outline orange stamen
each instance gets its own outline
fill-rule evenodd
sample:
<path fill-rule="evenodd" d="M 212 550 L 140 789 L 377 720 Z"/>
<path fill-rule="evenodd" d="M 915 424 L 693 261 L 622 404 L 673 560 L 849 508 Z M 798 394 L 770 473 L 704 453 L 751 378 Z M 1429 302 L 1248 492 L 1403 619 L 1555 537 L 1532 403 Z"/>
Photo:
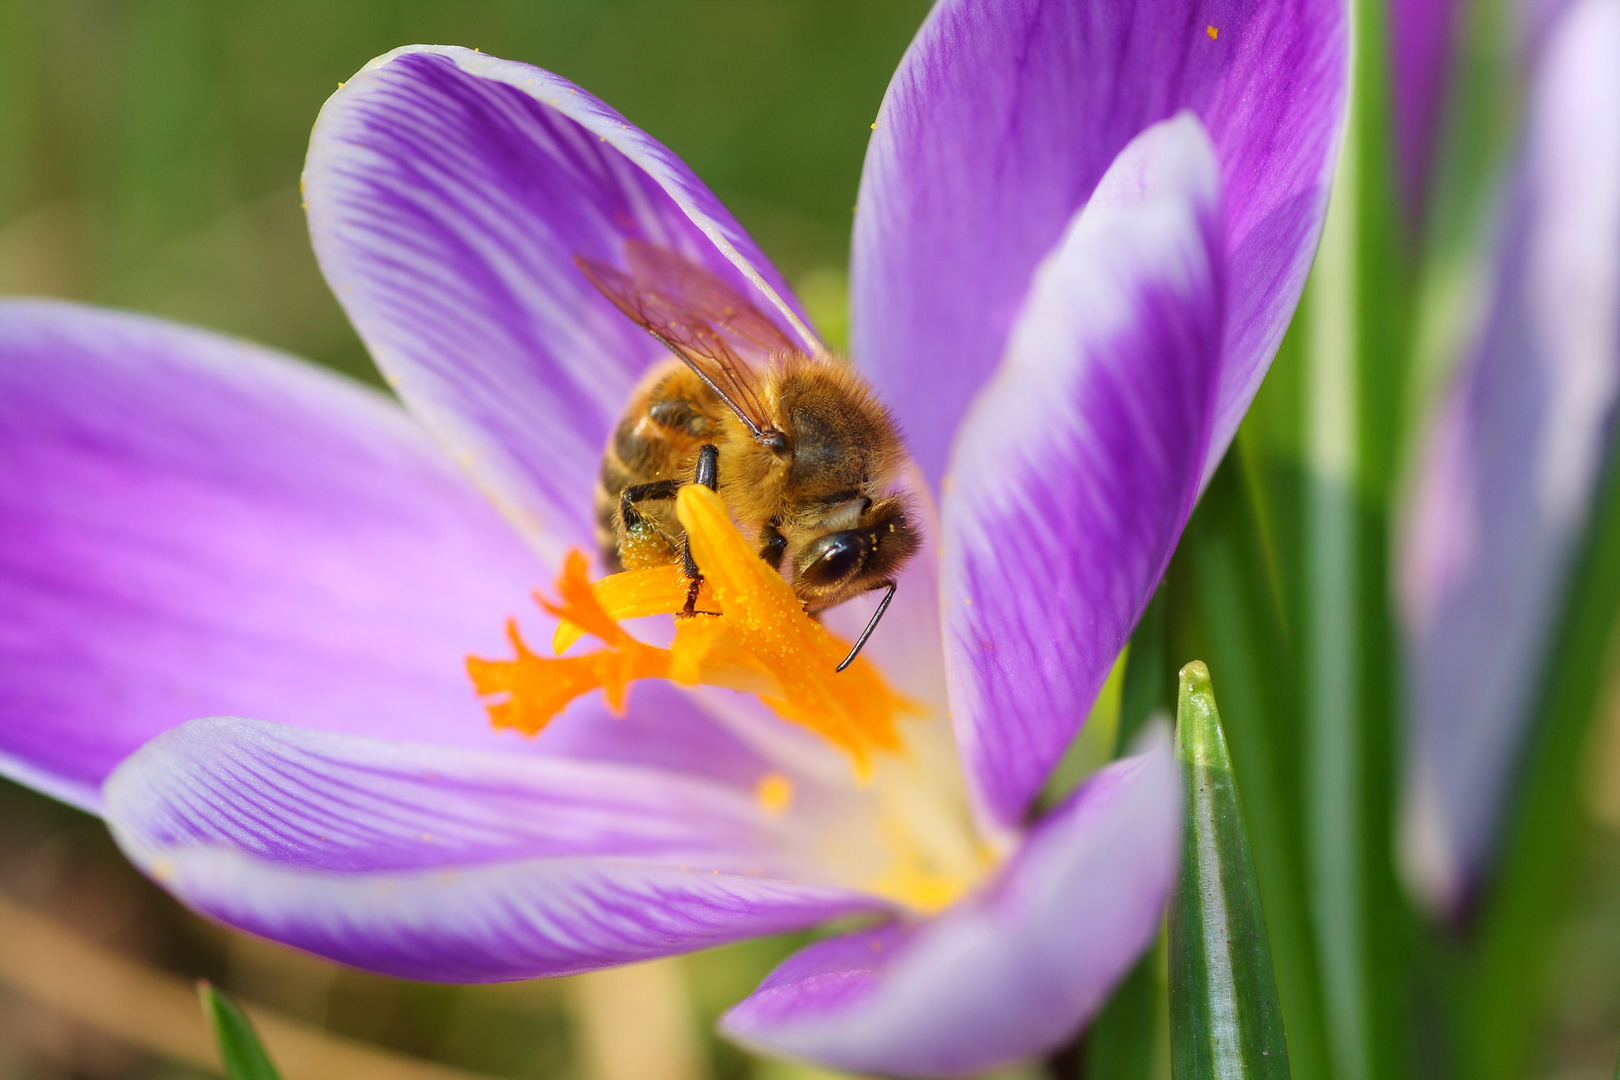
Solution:
<path fill-rule="evenodd" d="M 789 584 L 754 553 L 732 523 L 719 495 L 697 485 L 686 485 L 677 499 L 677 514 L 688 535 L 691 551 L 742 649 L 757 658 L 781 683 L 781 694 L 763 698 L 780 716 L 810 728 L 852 754 L 863 771 L 871 749 L 897 750 L 901 744 L 894 723 L 895 714 L 915 707 L 889 688 L 874 666 L 860 659 L 843 673 L 834 673 L 850 646 L 807 616 Z"/>
<path fill-rule="evenodd" d="M 684 605 L 689 583 L 682 568 L 677 563 L 621 572 L 591 583 L 590 588 L 598 606 L 614 621 L 680 611 Z M 558 625 L 553 637 L 553 650 L 560 656 L 587 633 L 583 627 L 565 617 Z M 711 613 L 718 611 L 706 583 L 700 590 L 696 610 Z"/>
<path fill-rule="evenodd" d="M 714 685 L 755 693 L 784 718 L 806 726 L 848 752 L 863 775 L 869 771 L 871 752 L 901 748 L 895 717 L 917 707 L 891 689 L 873 666 L 862 658 L 841 674 L 833 671 L 849 646 L 806 615 L 790 586 L 749 548 L 714 491 L 688 484 L 677 498 L 677 511 L 705 579 L 697 617 L 679 620 L 670 650 L 645 645 L 618 624 L 621 619 L 683 610 L 688 582 L 678 565 L 633 570 L 591 584 L 584 555 L 571 553 L 556 584 L 559 603 L 536 597 L 543 608 L 561 620 L 552 641 L 559 655 L 587 633 L 601 640 L 608 648 L 576 657 L 541 658 L 527 648 L 512 623 L 508 628 L 517 656 L 508 662 L 468 658 L 468 670 L 496 725 L 536 734 L 573 699 L 599 686 L 615 711 L 622 711 L 629 682 L 660 677 L 685 685 Z"/>

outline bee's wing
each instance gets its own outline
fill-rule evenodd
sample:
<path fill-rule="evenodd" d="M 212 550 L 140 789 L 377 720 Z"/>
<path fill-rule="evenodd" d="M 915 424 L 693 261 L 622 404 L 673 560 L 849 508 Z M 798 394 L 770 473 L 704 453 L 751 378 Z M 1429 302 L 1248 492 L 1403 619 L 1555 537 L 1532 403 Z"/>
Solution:
<path fill-rule="evenodd" d="M 676 253 L 638 240 L 627 244 L 628 273 L 580 255 L 574 260 L 590 281 L 624 313 L 655 336 L 680 357 L 737 413 L 756 437 L 773 425 L 759 396 L 759 369 L 774 356 L 802 351 L 775 324 L 730 285 Z"/>

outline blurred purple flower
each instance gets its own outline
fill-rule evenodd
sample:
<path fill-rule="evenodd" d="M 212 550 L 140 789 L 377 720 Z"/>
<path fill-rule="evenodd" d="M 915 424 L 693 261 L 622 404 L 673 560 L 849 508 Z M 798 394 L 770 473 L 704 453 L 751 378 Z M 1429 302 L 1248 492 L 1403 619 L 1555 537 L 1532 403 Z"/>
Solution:
<path fill-rule="evenodd" d="M 1457 75 L 1460 51 L 1467 45 L 1463 32 L 1471 14 L 1459 0 L 1403 0 L 1389 5 L 1389 63 L 1395 166 L 1403 211 L 1414 239 L 1420 238 L 1448 128 L 1448 111 L 1457 108 L 1449 100 L 1459 81 Z M 1509 25 L 1503 27 L 1509 43 L 1507 54 L 1532 64 L 1547 34 L 1571 0 L 1518 0 L 1504 8 Z"/>
<path fill-rule="evenodd" d="M 1029 810 L 1160 578 L 1202 483 L 1221 456 L 1291 317 L 1318 237 L 1343 119 L 1347 57 L 1343 6 L 1312 0 L 1162 6 L 947 0 L 934 8 L 883 101 L 861 189 L 853 258 L 855 356 L 893 404 L 940 510 L 919 556 L 867 656 L 931 712 L 864 785 L 834 749 L 738 695 L 638 685 L 625 719 L 581 700 L 532 742 L 492 732 L 461 668 L 465 655 L 500 653 L 503 620 L 573 547 L 591 546 L 591 492 L 602 446 L 656 345 L 593 291 L 572 258 L 621 259 L 628 239 L 670 246 L 730 280 L 802 337 L 803 315 L 780 276 L 685 164 L 600 102 L 548 72 L 456 48 L 405 48 L 374 61 L 328 102 L 315 128 L 305 179 L 313 241 L 325 275 L 416 423 L 383 398 L 260 349 L 137 317 L 37 301 L 0 306 L 0 651 L 0 769 L 103 816 L 132 860 L 201 913 L 357 967 L 423 979 L 482 981 L 570 973 L 868 912 L 879 925 L 804 949 L 727 1016 L 724 1029 L 745 1043 L 865 1072 L 967 1074 L 1055 1047 L 1089 1016 L 1156 933 L 1179 851 L 1179 781 L 1162 731 L 1031 826 Z M 501 512 L 480 500 L 434 452 L 429 432 Z"/>
<path fill-rule="evenodd" d="M 1389 5 L 1391 90 L 1394 122 L 1394 150 L 1401 197 L 1409 225 L 1415 233 L 1424 216 L 1457 42 L 1457 27 L 1461 5 L 1457 0 L 1404 0 Z"/>
<path fill-rule="evenodd" d="M 1408 655 L 1408 754 L 1402 853 L 1407 882 L 1434 908 L 1455 913 L 1488 862 L 1533 709 L 1555 616 L 1564 593 L 1570 556 L 1586 522 L 1596 480 L 1609 450 L 1620 383 L 1620 0 L 1571 0 L 1548 27 L 1533 58 L 1526 127 L 1505 186 L 1477 329 L 1431 423 L 1410 501 L 1400 554 L 1401 605 Z"/>

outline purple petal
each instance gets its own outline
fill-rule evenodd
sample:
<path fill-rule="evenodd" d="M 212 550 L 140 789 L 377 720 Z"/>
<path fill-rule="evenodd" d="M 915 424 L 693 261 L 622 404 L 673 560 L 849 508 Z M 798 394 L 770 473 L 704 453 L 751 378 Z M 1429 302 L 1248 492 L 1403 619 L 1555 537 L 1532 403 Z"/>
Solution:
<path fill-rule="evenodd" d="M 550 576 L 401 410 L 369 390 L 254 346 L 136 316 L 59 303 L 8 300 L 0 305 L 0 722 L 0 770 L 86 808 L 98 806 L 100 782 L 117 762 L 151 737 L 191 717 L 229 711 L 336 730 L 384 732 L 411 739 L 474 743 L 494 738 L 463 669 L 467 653 L 502 654 L 502 620 L 528 606 L 527 591 Z"/>
<path fill-rule="evenodd" d="M 254 860 L 229 849 L 196 848 L 168 855 L 145 869 L 193 908 L 228 925 L 361 969 L 398 977 L 453 983 L 491 982 L 566 975 L 704 948 L 757 936 L 793 931 L 870 908 L 871 899 L 830 888 L 742 875 L 705 873 L 643 861 L 578 858 L 527 860 L 462 868 L 356 874 L 298 871 Z"/>
<path fill-rule="evenodd" d="M 1189 113 L 1139 135 L 1111 168 L 1059 247 L 1037 273 L 1029 301 L 1011 334 L 1007 358 L 962 423 L 945 486 L 942 590 L 953 720 L 981 810 L 1003 827 L 1015 824 L 1076 731 L 1165 568 L 1196 497 L 1216 406 L 1224 291 L 1217 169 L 1207 135 Z"/>
<path fill-rule="evenodd" d="M 161 852 L 197 846 L 228 846 L 254 858 L 293 869 L 344 872 L 397 871 L 522 859 L 585 856 L 644 858 L 710 869 L 804 871 L 812 862 L 793 864 L 789 832 L 762 811 L 751 795 L 668 772 L 622 765 L 552 759 L 336 734 L 236 718 L 192 720 L 144 745 L 113 772 L 106 785 L 106 818 L 135 850 Z"/>
<path fill-rule="evenodd" d="M 631 687 L 624 716 L 610 713 L 599 693 L 573 703 L 532 742 L 506 732 L 501 746 L 508 751 L 531 746 L 535 752 L 548 756 L 586 761 L 609 761 L 675 771 L 752 789 L 767 772 L 795 770 L 754 747 L 709 711 L 701 698 L 666 682 L 648 681 Z"/>
<path fill-rule="evenodd" d="M 234 926 L 371 971 L 445 981 L 486 981 L 563 974 L 799 927 L 853 911 L 881 909 L 879 901 L 833 887 L 795 884 L 791 878 L 818 874 L 810 838 L 763 812 L 747 794 L 655 770 L 388 742 L 234 719 L 195 720 L 154 740 L 118 767 L 106 784 L 106 813 L 115 837 L 131 860 L 193 907 Z"/>
<path fill-rule="evenodd" d="M 955 426 L 996 365 L 1034 273 L 1118 153 L 1146 127 L 1188 108 L 1199 114 L 1215 143 L 1225 195 L 1224 248 L 1232 290 L 1218 415 L 1206 475 L 1217 463 L 1260 382 L 1293 312 L 1316 246 L 1335 163 L 1346 98 L 1347 49 L 1344 5 L 1333 0 L 1219 0 L 1197 3 L 1072 3 L 1067 0 L 943 1 L 935 6 L 888 88 L 867 158 L 855 227 L 852 272 L 852 349 L 906 426 L 911 449 L 932 481 L 943 475 Z"/>
<path fill-rule="evenodd" d="M 1522 56 L 1533 57 L 1541 52 L 1552 30 L 1559 22 L 1562 15 L 1575 0 L 1518 0 L 1510 9 L 1512 30 L 1516 31 L 1515 38 Z"/>
<path fill-rule="evenodd" d="M 621 263 L 626 240 L 646 240 L 684 253 L 744 291 L 811 347 L 785 284 L 737 223 L 679 159 L 598 100 L 548 71 L 458 48 L 417 46 L 394 51 L 370 63 L 327 102 L 315 127 L 304 177 L 313 243 L 323 271 L 379 365 L 409 407 L 432 428 L 531 541 L 554 558 L 567 546 L 592 544 L 592 496 L 604 447 L 642 371 L 668 353 L 599 294 L 572 261 L 579 255 Z"/>
<path fill-rule="evenodd" d="M 1421 220 L 1437 146 L 1461 7 L 1457 0 L 1404 0 L 1389 6 L 1391 66 L 1396 165 L 1409 222 L 1415 227 Z"/>
<path fill-rule="evenodd" d="M 1528 722 L 1569 566 L 1612 435 L 1620 374 L 1620 142 L 1620 8 L 1610 0 L 1574 0 L 1551 29 L 1535 75 L 1523 152 L 1509 192 L 1486 323 L 1440 409 L 1420 470 L 1402 546 L 1402 607 L 1409 654 L 1409 762 L 1403 852 L 1408 879 L 1435 906 L 1453 911 L 1487 864 Z"/>
<path fill-rule="evenodd" d="M 1048 1051 L 1066 1041 L 1094 1012 L 1155 936 L 1177 872 L 1181 826 L 1179 778 L 1165 731 L 1156 728 L 1145 754 L 1107 767 L 1032 831 L 1016 855 L 987 887 L 934 918 L 910 925 L 899 923 L 819 943 L 791 957 L 722 1020 L 722 1031 L 748 1045 L 860 1073 L 905 1076 L 967 1076 Z"/>

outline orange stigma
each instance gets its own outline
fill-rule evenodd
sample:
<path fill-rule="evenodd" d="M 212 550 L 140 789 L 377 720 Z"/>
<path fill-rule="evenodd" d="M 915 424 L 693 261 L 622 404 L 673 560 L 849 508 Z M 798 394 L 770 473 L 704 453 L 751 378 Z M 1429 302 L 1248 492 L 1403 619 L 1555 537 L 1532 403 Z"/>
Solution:
<path fill-rule="evenodd" d="M 716 493 L 699 485 L 686 485 L 679 493 L 676 510 L 704 579 L 695 617 L 677 620 L 675 639 L 669 649 L 646 645 L 619 625 L 621 619 L 682 611 L 689 583 L 677 564 L 629 571 L 590 583 L 585 555 L 572 551 L 556 584 L 558 603 L 537 596 L 540 605 L 560 620 L 552 641 L 556 657 L 540 657 L 527 648 L 513 622 L 507 626 L 516 658 L 497 662 L 469 656 L 467 669 L 495 724 L 535 735 L 574 698 L 600 687 L 611 709 L 622 714 L 630 681 L 663 678 L 681 685 L 710 685 L 756 693 L 781 717 L 807 727 L 849 753 L 860 774 L 868 774 L 873 751 L 901 749 L 896 717 L 918 707 L 890 688 L 875 667 L 862 657 L 842 673 L 834 673 L 850 646 L 807 615 L 789 584 L 750 549 Z M 576 656 L 561 655 L 586 634 L 600 640 L 606 648 Z"/>

